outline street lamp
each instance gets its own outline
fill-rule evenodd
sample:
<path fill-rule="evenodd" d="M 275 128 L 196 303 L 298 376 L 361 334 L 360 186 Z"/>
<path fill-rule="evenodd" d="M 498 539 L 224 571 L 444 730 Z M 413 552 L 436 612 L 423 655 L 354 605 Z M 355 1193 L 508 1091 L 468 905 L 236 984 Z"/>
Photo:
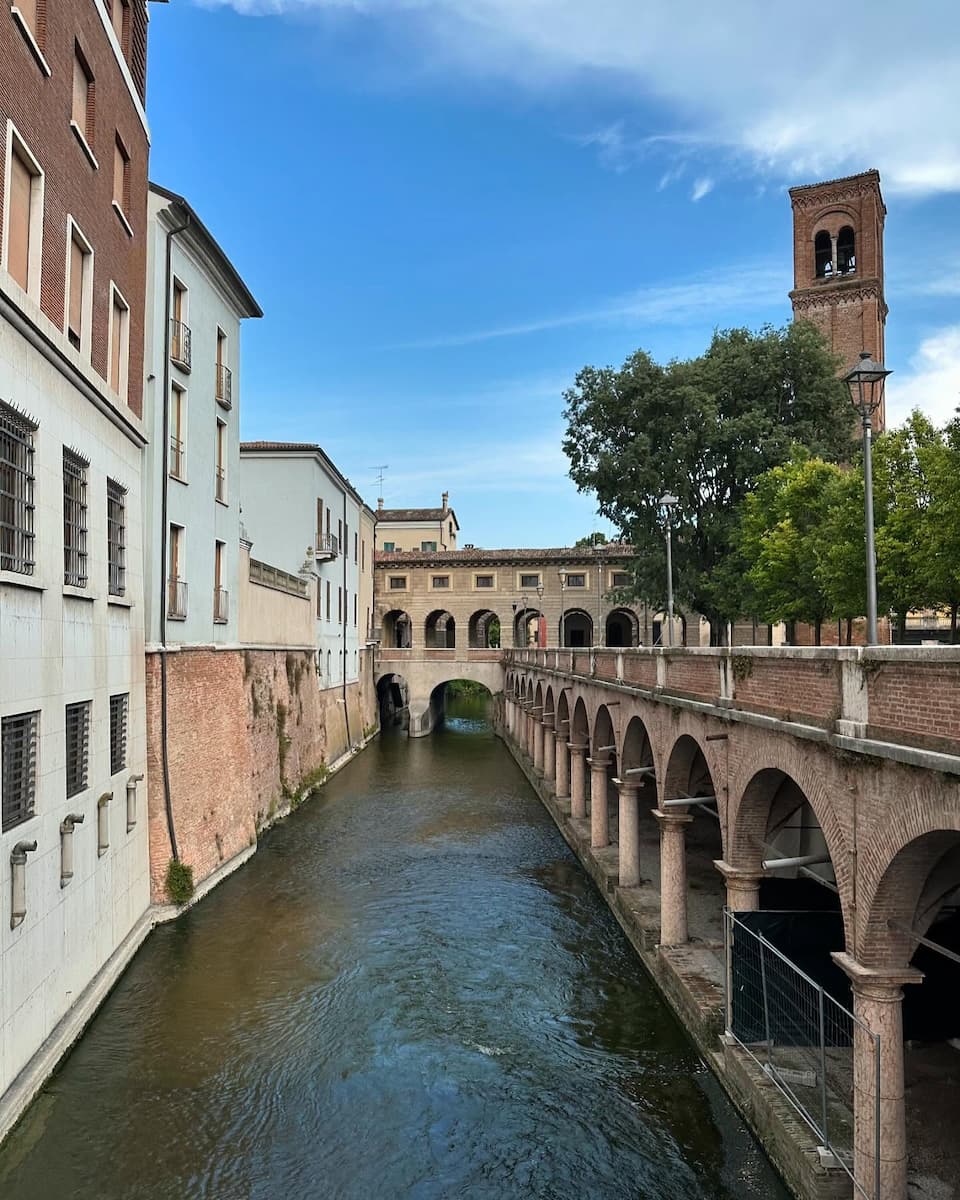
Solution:
<path fill-rule="evenodd" d="M 560 615 L 558 625 L 558 645 L 562 648 L 564 644 L 563 639 L 563 628 L 565 604 L 565 590 L 567 578 L 567 570 L 562 568 L 558 572 L 559 581 L 560 581 L 561 596 Z"/>
<path fill-rule="evenodd" d="M 674 494 L 666 493 L 658 500 L 664 511 L 666 527 L 666 558 L 667 580 L 667 644 L 672 647 L 673 641 L 674 602 L 673 595 L 672 558 L 672 523 L 671 510 L 678 502 L 678 498 Z"/>
<path fill-rule="evenodd" d="M 538 600 L 538 614 L 537 637 L 537 645 L 539 646 L 541 623 L 543 618 L 542 609 L 542 603 L 544 591 L 544 586 L 541 576 L 536 588 Z"/>
<path fill-rule="evenodd" d="M 891 372 L 881 364 L 873 361 L 868 351 L 863 351 L 855 365 L 841 378 L 849 386 L 853 405 L 860 415 L 862 426 L 864 466 L 864 484 L 867 611 L 867 645 L 876 645 L 878 641 L 877 613 L 876 564 L 874 537 L 874 520 L 871 441 L 872 437 L 872 417 L 882 402 L 884 380 Z"/>

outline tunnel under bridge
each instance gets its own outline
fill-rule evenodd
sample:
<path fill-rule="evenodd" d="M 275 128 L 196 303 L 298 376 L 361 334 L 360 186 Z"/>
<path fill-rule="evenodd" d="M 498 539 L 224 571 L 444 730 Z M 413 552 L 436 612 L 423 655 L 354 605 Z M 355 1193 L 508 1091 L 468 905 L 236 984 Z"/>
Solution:
<path fill-rule="evenodd" d="M 430 734 L 443 715 L 444 685 L 456 680 L 469 680 L 485 686 L 494 697 L 503 692 L 505 675 L 501 650 L 493 648 L 435 648 L 393 647 L 380 650 L 375 669 L 375 680 L 379 696 L 387 689 L 395 696 L 399 693 L 404 696 L 409 714 L 408 733 L 412 738 Z"/>

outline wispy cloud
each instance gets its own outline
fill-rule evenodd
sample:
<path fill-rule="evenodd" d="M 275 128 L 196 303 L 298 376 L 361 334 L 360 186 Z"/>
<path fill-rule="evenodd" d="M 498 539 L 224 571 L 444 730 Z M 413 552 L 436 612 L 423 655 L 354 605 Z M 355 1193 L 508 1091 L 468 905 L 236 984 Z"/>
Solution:
<path fill-rule="evenodd" d="M 617 324 L 631 326 L 684 324 L 698 320 L 721 326 L 741 320 L 743 312 L 765 311 L 782 302 L 790 285 L 783 264 L 762 263 L 731 265 L 729 269 L 715 270 L 675 283 L 648 287 L 575 312 L 555 314 L 509 324 L 467 331 L 435 335 L 382 347 L 386 350 L 423 350 L 470 345 L 505 338 L 513 338 L 577 326 Z"/>
<path fill-rule="evenodd" d="M 708 177 L 701 177 L 695 181 L 694 185 L 691 192 L 691 200 L 695 203 L 702 199 L 714 189 L 714 180 Z"/>
<path fill-rule="evenodd" d="M 844 28 L 857 30 L 856 38 L 824 34 L 836 27 L 836 5 L 826 0 L 810 0 L 799 23 L 789 6 L 741 0 L 711 6 L 697 0 L 594 0 L 589 6 L 581 0 L 195 0 L 208 5 L 229 4 L 241 13 L 265 15 L 335 13 L 346 19 L 379 21 L 394 37 L 418 41 L 423 52 L 409 61 L 437 63 L 458 74 L 506 78 L 527 89 L 606 81 L 615 95 L 651 98 L 668 113 L 667 141 L 692 140 L 748 161 L 758 172 L 795 181 L 875 165 L 883 172 L 887 188 L 920 194 L 960 190 L 960 7 L 955 0 L 924 0 L 923 5 L 876 4 L 876 0 L 849 0 L 843 14 Z M 596 143 L 612 164 L 623 163 L 631 141 L 616 123 L 608 128 L 608 144 Z"/>
<path fill-rule="evenodd" d="M 892 375 L 886 384 L 887 422 L 890 427 L 900 423 L 917 407 L 936 423 L 943 423 L 953 418 L 960 403 L 960 324 L 940 328 L 923 340 L 911 361 L 909 371 Z"/>

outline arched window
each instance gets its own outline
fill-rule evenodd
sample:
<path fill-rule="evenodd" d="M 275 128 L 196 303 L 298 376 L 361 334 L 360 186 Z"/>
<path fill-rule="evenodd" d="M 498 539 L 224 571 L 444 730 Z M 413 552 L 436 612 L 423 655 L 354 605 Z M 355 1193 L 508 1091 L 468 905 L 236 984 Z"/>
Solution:
<path fill-rule="evenodd" d="M 826 230 L 822 230 L 816 234 L 814 247 L 815 251 L 815 272 L 817 278 L 829 277 L 833 274 L 832 251 L 831 235 Z"/>
<path fill-rule="evenodd" d="M 837 240 L 837 270 L 840 275 L 856 272 L 855 236 L 853 227 L 845 226 L 840 230 Z"/>

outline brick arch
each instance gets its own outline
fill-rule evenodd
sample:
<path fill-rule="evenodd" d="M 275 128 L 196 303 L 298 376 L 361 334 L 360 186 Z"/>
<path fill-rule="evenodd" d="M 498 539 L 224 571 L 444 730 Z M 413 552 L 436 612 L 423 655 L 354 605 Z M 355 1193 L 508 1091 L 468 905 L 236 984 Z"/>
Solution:
<path fill-rule="evenodd" d="M 784 778 L 791 780 L 804 795 L 816 817 L 824 836 L 836 879 L 848 944 L 852 943 L 852 924 L 853 884 L 849 844 L 838 817 L 836 806 L 828 795 L 822 772 L 799 746 L 778 745 L 776 757 L 761 753 L 751 755 L 742 765 L 735 779 L 731 781 L 726 824 L 727 860 L 731 866 L 748 870 L 757 868 L 763 856 L 761 844 L 766 835 L 770 812 L 777 791 Z"/>
<path fill-rule="evenodd" d="M 607 753 L 614 755 L 618 763 L 620 760 L 620 750 L 617 733 L 612 714 L 606 704 L 599 704 L 593 718 L 591 744 L 595 753 L 601 745 L 611 745 L 615 748 Z"/>
<path fill-rule="evenodd" d="M 555 726 L 558 737 L 567 742 L 570 736 L 569 725 L 571 715 L 567 689 L 561 688 L 556 695 L 555 710 L 556 715 Z M 564 722 L 569 723 L 565 728 Z"/>
<path fill-rule="evenodd" d="M 944 867 L 955 873 L 956 884 L 960 887 L 960 862 L 957 858 L 957 848 L 960 844 L 960 814 L 955 803 L 944 799 L 941 782 L 923 782 L 902 798 L 896 807 L 890 806 L 885 821 L 860 854 L 859 906 L 861 915 L 857 931 L 856 956 L 865 965 L 907 965 L 915 949 L 915 940 L 888 928 L 889 919 L 914 928 L 918 920 L 929 924 L 937 912 L 929 909 L 943 883 Z"/>
<path fill-rule="evenodd" d="M 810 224 L 810 241 L 813 242 L 817 233 L 825 230 L 829 233 L 833 225 L 837 225 L 837 231 L 841 226 L 835 221 L 831 222 L 829 219 L 835 216 L 842 219 L 846 218 L 842 223 L 851 223 L 855 230 L 862 217 L 853 207 L 842 203 L 825 204 L 817 213 Z"/>
<path fill-rule="evenodd" d="M 542 709 L 543 703 L 543 687 L 542 683 L 538 681 L 536 684 L 534 692 L 534 705 Z"/>
<path fill-rule="evenodd" d="M 553 689 L 552 685 L 548 685 L 545 691 L 543 700 L 545 716 L 553 715 L 555 711 L 555 702 Z"/>
<path fill-rule="evenodd" d="M 715 795 L 719 795 L 714 772 L 700 739 L 692 732 L 684 730 L 677 734 L 664 761 L 663 792 L 665 797 L 675 797 L 692 789 L 704 795 L 709 794 L 703 787 L 710 787 Z"/>
<path fill-rule="evenodd" d="M 571 719 L 570 733 L 572 742 L 582 742 L 590 743 L 590 732 L 592 724 L 589 717 L 587 707 L 583 696 L 579 695 L 576 699 Z"/>

